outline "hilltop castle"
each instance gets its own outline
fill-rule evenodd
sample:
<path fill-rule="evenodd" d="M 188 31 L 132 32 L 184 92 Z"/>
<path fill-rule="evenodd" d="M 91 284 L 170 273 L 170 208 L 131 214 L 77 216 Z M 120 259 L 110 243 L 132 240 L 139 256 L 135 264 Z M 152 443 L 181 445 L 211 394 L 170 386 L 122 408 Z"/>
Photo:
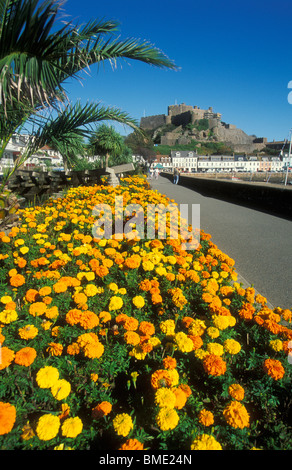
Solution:
<path fill-rule="evenodd" d="M 141 118 L 140 123 L 140 127 L 145 130 L 153 131 L 154 134 L 164 129 L 164 135 L 161 135 L 161 144 L 166 145 L 185 144 L 189 143 L 193 140 L 202 141 L 224 142 L 232 148 L 236 152 L 252 153 L 254 150 L 259 151 L 265 147 L 267 142 L 267 138 L 258 138 L 255 136 L 250 136 L 234 125 L 221 122 L 222 114 L 213 112 L 212 106 L 207 109 L 201 109 L 197 106 L 191 106 L 183 103 L 178 105 L 172 105 L 168 106 L 168 114 L 155 115 Z M 199 131 L 196 127 L 196 124 L 203 119 L 208 121 L 208 129 Z M 171 124 L 173 128 L 168 130 L 165 126 L 170 126 Z M 191 125 L 186 129 L 187 124 Z"/>

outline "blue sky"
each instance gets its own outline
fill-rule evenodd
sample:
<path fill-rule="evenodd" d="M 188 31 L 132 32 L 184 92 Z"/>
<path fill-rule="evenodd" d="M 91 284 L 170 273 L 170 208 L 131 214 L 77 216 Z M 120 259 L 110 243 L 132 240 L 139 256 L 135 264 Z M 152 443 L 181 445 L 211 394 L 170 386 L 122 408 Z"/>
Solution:
<path fill-rule="evenodd" d="M 78 23 L 86 22 L 93 18 L 117 20 L 120 24 L 119 33 L 122 39 L 130 37 L 148 41 L 160 49 L 180 67 L 179 71 L 164 70 L 135 61 L 120 61 L 116 69 L 112 70 L 108 62 L 97 71 L 94 67 L 89 76 L 84 77 L 83 85 L 73 81 L 66 88 L 72 100 L 79 98 L 84 102 L 88 100 L 120 108 L 138 121 L 143 115 L 166 114 L 168 105 L 183 103 L 205 109 L 212 105 L 214 112 L 221 112 L 223 121 L 237 126 L 248 134 L 254 134 L 260 137 L 267 137 L 269 141 L 286 139 L 292 126 L 292 105 L 288 101 L 288 84 L 292 79 L 292 35 L 291 30 L 292 0 L 223 0 L 185 0 L 181 2 L 174 0 L 149 0 L 145 2 L 134 0 L 108 0 L 103 2 L 91 0 L 67 0 L 64 6 L 65 11 Z M 126 134 L 131 131 L 120 129 L 121 133 Z"/>

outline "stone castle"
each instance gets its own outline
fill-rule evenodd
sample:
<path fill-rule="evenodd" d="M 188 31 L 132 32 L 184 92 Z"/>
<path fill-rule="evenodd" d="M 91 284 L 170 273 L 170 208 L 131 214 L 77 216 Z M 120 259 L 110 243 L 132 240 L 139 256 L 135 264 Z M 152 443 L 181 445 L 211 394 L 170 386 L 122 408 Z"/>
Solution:
<path fill-rule="evenodd" d="M 168 106 L 168 114 L 155 115 L 141 118 L 140 125 L 142 129 L 152 131 L 154 136 L 159 132 L 164 131 L 159 142 L 163 145 L 187 144 L 194 140 L 201 142 L 223 142 L 232 148 L 234 152 L 238 152 L 251 153 L 255 151 L 261 151 L 266 145 L 267 139 L 263 137 L 259 138 L 248 135 L 243 131 L 234 125 L 225 123 L 221 121 L 222 115 L 219 113 L 214 113 L 212 107 L 206 109 L 202 109 L 196 106 L 191 106 L 183 103 L 178 105 L 172 105 Z M 203 119 L 208 120 L 208 130 L 198 131 L 196 128 L 196 123 Z M 187 124 L 191 125 L 186 129 Z M 171 130 L 167 130 L 167 125 Z"/>

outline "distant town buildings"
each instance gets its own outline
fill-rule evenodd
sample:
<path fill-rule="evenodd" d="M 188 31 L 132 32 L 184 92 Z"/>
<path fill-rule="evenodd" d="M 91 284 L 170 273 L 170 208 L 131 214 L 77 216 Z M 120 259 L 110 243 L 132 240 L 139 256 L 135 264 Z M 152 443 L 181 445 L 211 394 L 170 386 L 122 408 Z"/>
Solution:
<path fill-rule="evenodd" d="M 26 160 L 21 169 L 35 169 L 58 168 L 63 168 L 63 159 L 60 153 L 54 150 L 48 146 L 44 146 L 38 151 L 33 155 Z M 14 134 L 10 140 L 6 148 L 3 156 L 0 161 L 0 173 L 3 173 L 3 170 L 10 168 L 14 166 L 16 160 L 25 152 L 30 136 L 28 135 L 24 135 Z"/>
<path fill-rule="evenodd" d="M 193 151 L 171 151 L 170 156 L 166 155 L 157 155 L 155 159 L 151 162 L 151 167 L 154 168 L 157 166 L 167 171 L 171 171 L 175 168 L 178 168 L 182 171 L 187 173 L 208 172 L 276 172 L 285 171 L 287 167 L 292 169 L 292 157 L 287 154 L 276 156 L 258 156 L 236 155 L 198 155 Z"/>

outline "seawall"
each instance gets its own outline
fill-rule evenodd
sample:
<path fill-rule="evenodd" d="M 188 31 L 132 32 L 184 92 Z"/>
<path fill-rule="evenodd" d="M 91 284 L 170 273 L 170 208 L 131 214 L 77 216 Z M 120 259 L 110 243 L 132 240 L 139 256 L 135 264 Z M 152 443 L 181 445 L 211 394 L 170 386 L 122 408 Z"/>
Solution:
<path fill-rule="evenodd" d="M 201 177 L 180 175 L 179 184 L 194 190 L 205 196 L 219 199 L 263 211 L 292 220 L 292 188 L 285 186 L 270 185 L 267 183 L 259 183 L 235 181 L 227 181 Z M 168 173 L 164 172 L 160 175 L 172 180 L 172 175 Z"/>

